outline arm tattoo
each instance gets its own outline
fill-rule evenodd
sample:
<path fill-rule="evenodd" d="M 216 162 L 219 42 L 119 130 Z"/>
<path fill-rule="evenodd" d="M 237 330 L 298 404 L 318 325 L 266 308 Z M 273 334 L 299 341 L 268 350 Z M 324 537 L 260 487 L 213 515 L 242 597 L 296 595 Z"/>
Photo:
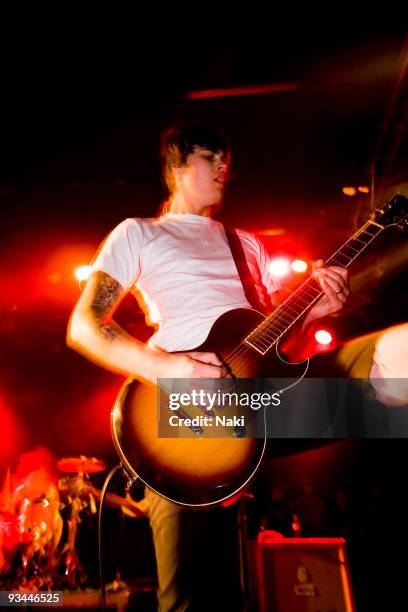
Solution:
<path fill-rule="evenodd" d="M 92 293 L 91 308 L 94 313 L 97 326 L 100 333 L 107 339 L 112 341 L 124 332 L 109 316 L 112 310 L 119 300 L 123 293 L 123 289 L 119 282 L 112 278 L 109 274 L 99 271 L 94 274 L 92 286 Z"/>

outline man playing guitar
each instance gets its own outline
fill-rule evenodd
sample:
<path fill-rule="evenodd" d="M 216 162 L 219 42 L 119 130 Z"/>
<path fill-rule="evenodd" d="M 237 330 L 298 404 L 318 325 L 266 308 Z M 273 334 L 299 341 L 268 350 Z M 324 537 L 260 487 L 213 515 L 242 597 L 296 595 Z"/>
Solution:
<path fill-rule="evenodd" d="M 229 374 L 216 353 L 192 350 L 204 342 L 214 322 L 223 314 L 236 308 L 250 308 L 231 252 L 223 225 L 212 218 L 222 203 L 230 162 L 229 146 L 220 131 L 207 126 L 186 125 L 171 128 L 163 135 L 161 149 L 164 177 L 170 194 L 159 217 L 128 219 L 119 224 L 106 239 L 93 264 L 92 273 L 72 314 L 68 334 L 69 345 L 105 368 L 148 384 L 155 384 L 158 378 L 223 378 Z M 219 544 L 234 535 L 230 509 L 199 511 L 181 507 L 148 490 L 149 518 L 153 534 L 158 569 L 160 610 L 240 610 L 238 573 L 229 561 L 231 544 Z M 296 358 L 293 339 L 313 321 L 341 310 L 349 294 L 347 268 L 335 265 L 326 267 L 319 262 L 313 274 L 324 292 L 286 341 L 290 357 Z M 265 295 L 272 295 L 280 289 L 268 273 L 269 258 L 257 236 L 241 230 L 237 231 L 259 300 L 266 309 Z M 146 314 L 148 322 L 156 327 L 156 331 L 146 344 L 131 336 L 112 319 L 112 313 L 129 290 L 135 294 Z M 216 595 L 218 568 L 222 594 Z M 217 541 L 217 553 L 213 553 L 213 541 Z"/>

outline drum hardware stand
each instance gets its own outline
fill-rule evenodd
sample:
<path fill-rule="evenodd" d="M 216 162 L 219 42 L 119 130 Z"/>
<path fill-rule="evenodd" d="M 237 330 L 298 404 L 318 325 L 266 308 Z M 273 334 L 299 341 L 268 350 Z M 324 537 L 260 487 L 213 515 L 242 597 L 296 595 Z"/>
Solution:
<path fill-rule="evenodd" d="M 84 507 L 83 502 L 77 497 L 73 497 L 71 504 L 71 515 L 68 521 L 68 536 L 67 541 L 61 552 L 60 559 L 63 558 L 64 570 L 64 575 L 67 577 L 69 586 L 73 588 L 77 587 L 77 580 L 80 584 L 86 580 L 86 575 L 78 556 L 75 546 L 75 544 L 78 526 L 81 521 L 79 514 Z"/>
<path fill-rule="evenodd" d="M 106 586 L 103 569 L 103 556 L 102 533 L 102 513 L 103 505 L 109 484 L 114 475 L 121 470 L 123 470 L 127 477 L 127 472 L 121 463 L 112 468 L 106 478 L 102 488 L 99 502 L 98 523 L 98 549 L 99 571 L 99 575 L 101 595 L 101 609 L 105 611 L 106 605 Z"/>

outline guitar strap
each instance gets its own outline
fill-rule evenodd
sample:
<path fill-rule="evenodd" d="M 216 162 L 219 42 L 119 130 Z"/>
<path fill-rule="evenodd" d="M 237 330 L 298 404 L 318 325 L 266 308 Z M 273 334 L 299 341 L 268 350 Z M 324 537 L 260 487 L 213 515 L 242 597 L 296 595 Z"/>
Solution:
<path fill-rule="evenodd" d="M 228 229 L 224 227 L 229 246 L 242 284 L 246 299 L 254 309 L 267 315 L 267 304 L 270 302 L 266 291 L 262 284 L 263 293 L 265 300 L 265 305 L 263 305 L 255 288 L 255 282 L 248 265 L 243 247 L 238 235 L 234 229 Z"/>

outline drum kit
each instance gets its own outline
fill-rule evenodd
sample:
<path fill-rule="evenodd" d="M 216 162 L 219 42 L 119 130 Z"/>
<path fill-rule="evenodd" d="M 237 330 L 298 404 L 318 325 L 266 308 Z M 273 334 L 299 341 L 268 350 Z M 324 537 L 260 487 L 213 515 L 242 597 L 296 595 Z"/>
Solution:
<path fill-rule="evenodd" d="M 102 492 L 92 484 L 90 475 L 104 471 L 107 467 L 103 460 L 82 456 L 62 458 L 57 463 L 57 469 L 63 474 L 56 483 L 45 469 L 40 468 L 30 473 L 13 490 L 9 474 L 3 487 L 0 509 L 0 582 L 12 588 L 16 583 L 28 590 L 59 589 L 79 589 L 86 583 L 87 576 L 77 551 L 78 526 L 86 515 L 95 515 Z M 147 500 L 135 501 L 128 496 L 124 497 L 108 492 L 104 498 L 104 503 L 122 509 L 125 514 L 137 518 L 146 517 L 148 513 Z"/>

